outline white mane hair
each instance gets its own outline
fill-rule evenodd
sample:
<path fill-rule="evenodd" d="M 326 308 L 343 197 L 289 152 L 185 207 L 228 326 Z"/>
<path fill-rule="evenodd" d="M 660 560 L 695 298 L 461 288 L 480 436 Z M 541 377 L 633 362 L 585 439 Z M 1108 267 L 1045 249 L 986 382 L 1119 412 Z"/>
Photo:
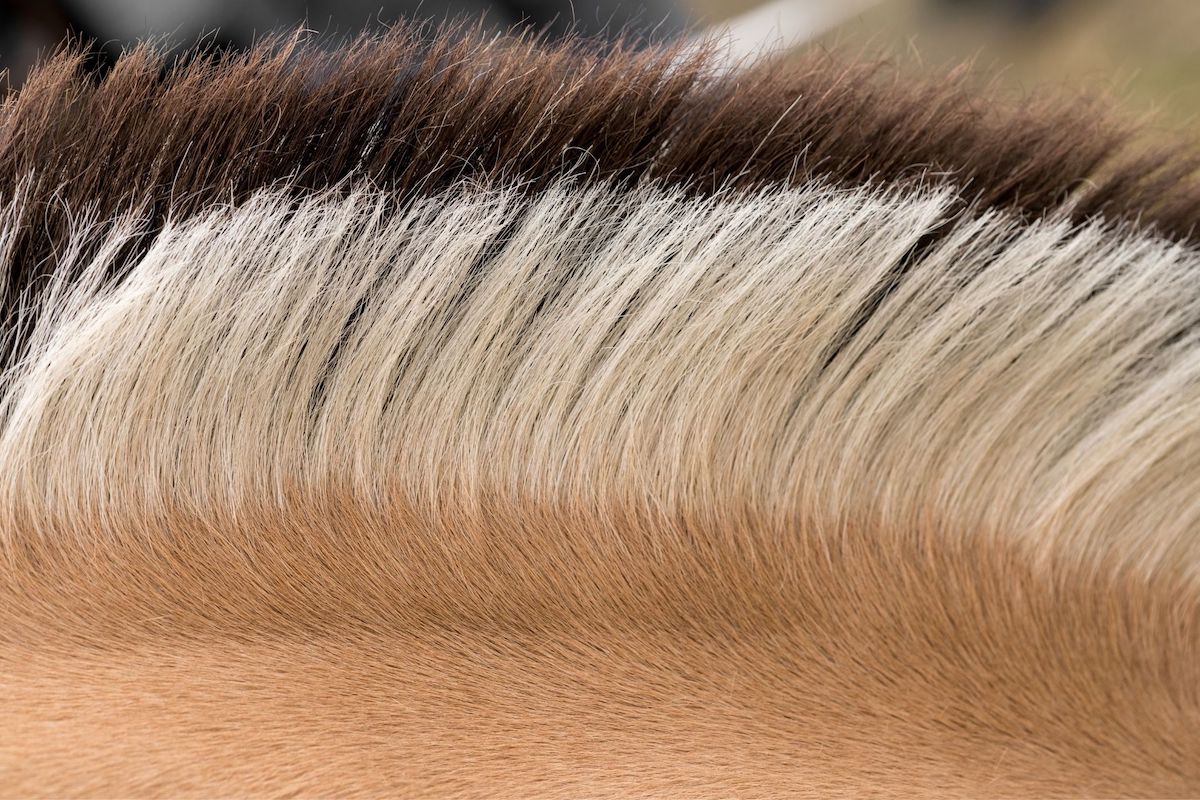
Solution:
<path fill-rule="evenodd" d="M 1200 252 L 1141 232 L 1049 219 L 1026 224 L 1000 210 L 951 216 L 952 189 L 772 188 L 702 198 L 648 184 L 630 191 L 560 182 L 537 194 L 468 184 L 402 205 L 369 189 L 296 199 L 274 189 L 170 223 L 122 268 L 138 217 L 114 224 L 94 257 L 45 293 L 28 350 L 3 383 L 0 466 L 0 787 L 12 795 L 735 796 L 1186 795 L 1200 789 Z M 20 197 L 9 203 L 0 237 L 16 235 Z"/>

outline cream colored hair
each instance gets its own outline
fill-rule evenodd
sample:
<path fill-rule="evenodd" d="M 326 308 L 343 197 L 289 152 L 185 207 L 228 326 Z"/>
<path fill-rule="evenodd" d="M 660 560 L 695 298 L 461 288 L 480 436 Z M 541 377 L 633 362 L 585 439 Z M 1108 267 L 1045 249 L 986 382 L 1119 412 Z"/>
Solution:
<path fill-rule="evenodd" d="M 630 193 L 561 184 L 531 198 L 510 190 L 464 187 L 399 209 L 369 191 L 293 201 L 269 192 L 166 228 L 119 279 L 109 278 L 138 222 L 120 224 L 80 280 L 50 291 L 27 356 L 5 383 L 0 459 L 0 786 L 17 795 L 451 795 L 474 796 L 1185 795 L 1200 791 L 1200 327 L 1200 253 L 1147 236 L 1050 220 L 1025 226 L 997 211 L 950 222 L 947 190 L 886 193 L 815 186 L 704 199 L 647 187 Z"/>

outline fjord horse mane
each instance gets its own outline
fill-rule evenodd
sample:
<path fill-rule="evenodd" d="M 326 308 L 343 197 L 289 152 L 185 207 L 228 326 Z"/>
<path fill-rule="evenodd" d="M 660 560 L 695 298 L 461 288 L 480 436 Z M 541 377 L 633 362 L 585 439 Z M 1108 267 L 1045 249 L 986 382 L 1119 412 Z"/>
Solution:
<path fill-rule="evenodd" d="M 1153 149 L 1096 102 L 1003 104 L 955 76 L 941 82 L 899 78 L 888 66 L 814 54 L 715 73 L 704 51 L 405 29 L 328 50 L 287 37 L 242 54 L 168 60 L 149 45 L 130 51 L 105 78 L 84 74 L 78 51 L 54 54 L 0 110 L 0 255 L 5 261 L 6 366 L 0 397 L 0 790 L 22 796 L 1191 796 L 1200 783 L 1200 261 L 1195 157 L 1189 149 Z"/>

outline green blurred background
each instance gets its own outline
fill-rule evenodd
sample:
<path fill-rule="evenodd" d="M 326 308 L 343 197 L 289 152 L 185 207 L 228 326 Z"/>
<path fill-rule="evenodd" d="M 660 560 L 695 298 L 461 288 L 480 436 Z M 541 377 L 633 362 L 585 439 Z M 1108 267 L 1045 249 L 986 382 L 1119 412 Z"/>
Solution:
<path fill-rule="evenodd" d="M 848 19 L 818 39 L 818 45 L 892 56 L 908 70 L 932 70 L 972 61 L 972 73 L 980 80 L 994 81 L 1018 94 L 1039 87 L 1076 92 L 1083 89 L 1113 94 L 1130 115 L 1151 114 L 1161 127 L 1200 132 L 1200 0 L 1066 0 L 1049 4 L 1038 13 L 1022 13 L 1021 3 L 987 2 L 930 2 L 926 0 L 882 0 L 873 7 Z M 755 7 L 753 0 L 691 0 L 697 19 L 709 24 Z"/>

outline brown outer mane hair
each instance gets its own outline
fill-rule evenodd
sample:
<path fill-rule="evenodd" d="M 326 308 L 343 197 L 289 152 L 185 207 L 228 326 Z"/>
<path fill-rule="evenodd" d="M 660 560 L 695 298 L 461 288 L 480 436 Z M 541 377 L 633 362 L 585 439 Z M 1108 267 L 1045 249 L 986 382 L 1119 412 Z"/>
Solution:
<path fill-rule="evenodd" d="M 136 208 L 144 216 L 147 238 L 169 217 L 187 217 L 217 202 L 239 202 L 259 188 L 286 183 L 297 191 L 323 190 L 360 178 L 406 198 L 463 181 L 520 182 L 532 191 L 567 176 L 629 185 L 647 178 L 702 194 L 827 178 L 848 184 L 870 182 L 885 186 L 947 180 L 962 189 L 965 205 L 1010 208 L 1032 218 L 1065 210 L 1079 221 L 1096 216 L 1137 222 L 1171 238 L 1196 241 L 1200 199 L 1195 155 L 1182 148 L 1148 149 L 1138 143 L 1138 128 L 1118 122 L 1101 101 L 1037 97 L 1013 107 L 968 88 L 965 69 L 935 80 L 912 81 L 882 62 L 848 62 L 820 51 L 718 75 L 712 68 L 711 48 L 662 47 L 644 50 L 628 40 L 609 46 L 575 39 L 552 45 L 528 36 L 491 37 L 460 25 L 434 30 L 404 27 L 329 50 L 299 35 L 267 39 L 248 53 L 206 54 L 196 51 L 173 62 L 155 45 L 140 45 L 121 57 L 109 74 L 99 79 L 85 70 L 86 49 L 70 45 L 56 52 L 0 110 L 0 193 L 21 192 L 29 212 L 13 247 L 2 305 L 17 351 L 24 326 L 11 323 L 18 306 L 32 307 L 71 235 L 70 220 L 82 212 L 102 221 Z"/>

